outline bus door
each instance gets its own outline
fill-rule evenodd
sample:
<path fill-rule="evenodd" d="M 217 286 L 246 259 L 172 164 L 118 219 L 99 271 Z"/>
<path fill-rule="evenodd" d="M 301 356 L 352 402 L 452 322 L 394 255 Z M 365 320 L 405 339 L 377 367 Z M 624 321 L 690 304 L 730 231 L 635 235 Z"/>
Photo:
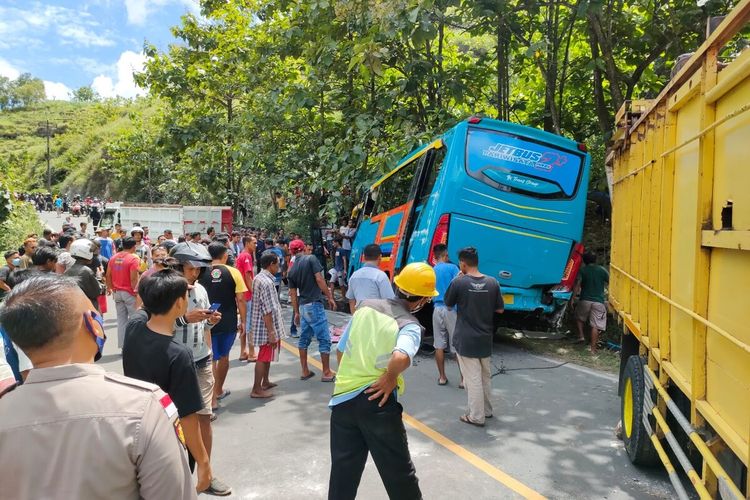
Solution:
<path fill-rule="evenodd" d="M 431 215 L 427 210 L 427 204 L 432 194 L 439 173 L 446 155 L 446 149 L 444 144 L 442 141 L 425 155 L 425 160 L 420 166 L 417 178 L 409 198 L 413 200 L 408 217 L 402 241 L 404 242 L 399 265 L 397 270 L 405 266 L 416 249 L 414 235 L 415 228 L 429 226 L 422 219 Z M 415 260 L 426 260 L 430 252 L 430 248 L 421 248 Z"/>

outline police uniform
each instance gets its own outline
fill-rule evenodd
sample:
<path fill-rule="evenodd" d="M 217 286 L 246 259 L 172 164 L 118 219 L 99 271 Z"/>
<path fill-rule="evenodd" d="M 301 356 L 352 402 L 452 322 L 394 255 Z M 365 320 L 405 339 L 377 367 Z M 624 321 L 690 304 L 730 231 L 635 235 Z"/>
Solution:
<path fill-rule="evenodd" d="M 0 494 L 4 499 L 76 498 L 81 499 L 196 499 L 196 492 L 188 466 L 184 441 L 176 409 L 169 397 L 155 385 L 107 372 L 101 367 L 91 364 L 73 364 L 31 370 L 25 384 L 0 399 Z"/>

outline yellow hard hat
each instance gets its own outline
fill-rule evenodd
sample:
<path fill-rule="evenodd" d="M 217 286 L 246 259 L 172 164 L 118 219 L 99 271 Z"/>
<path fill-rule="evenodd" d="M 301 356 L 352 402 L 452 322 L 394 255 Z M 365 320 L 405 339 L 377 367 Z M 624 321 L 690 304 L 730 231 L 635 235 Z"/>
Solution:
<path fill-rule="evenodd" d="M 432 267 L 426 263 L 422 262 L 417 262 L 406 265 L 394 279 L 396 286 L 405 293 L 412 296 L 431 297 L 438 296 L 439 292 L 436 289 L 436 276 Z"/>

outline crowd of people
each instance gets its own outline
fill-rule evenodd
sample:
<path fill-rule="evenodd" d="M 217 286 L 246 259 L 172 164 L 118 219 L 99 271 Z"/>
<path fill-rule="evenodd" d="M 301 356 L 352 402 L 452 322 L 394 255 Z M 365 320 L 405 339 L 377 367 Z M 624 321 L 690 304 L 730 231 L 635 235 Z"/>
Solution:
<path fill-rule="evenodd" d="M 413 315 L 432 301 L 435 356 L 440 387 L 449 384 L 444 361 L 449 351 L 458 359 L 460 387 L 466 389 L 468 403 L 460 421 L 481 428 L 493 414 L 490 389 L 494 315 L 505 311 L 498 280 L 480 273 L 478 252 L 470 246 L 458 251 L 458 266 L 450 261 L 446 245 L 434 246 L 435 266 L 419 262 L 406 265 L 392 281 L 380 268 L 381 248 L 372 242 L 362 249 L 363 264 L 348 277 L 354 221 L 325 236 L 331 269 L 299 235 L 250 230 L 218 233 L 214 230 L 177 236 L 167 229 L 153 239 L 147 226 L 96 228 L 92 236 L 85 221 L 76 227 L 66 220 L 59 234 L 46 229 L 40 238 L 30 234 L 19 249 L 5 251 L 6 265 L 0 268 L 0 338 L 9 374 L 0 373 L 0 461 L 13 464 L 0 470 L 0 483 L 14 485 L 20 498 L 45 497 L 61 483 L 72 497 L 194 498 L 196 491 L 228 496 L 233 490 L 211 469 L 212 427 L 223 399 L 232 392 L 226 386 L 230 352 L 239 336 L 239 360 L 255 364 L 250 398 L 268 399 L 275 395 L 270 366 L 279 360 L 281 340 L 289 335 L 297 338 L 301 381 L 317 377 L 308 365 L 308 350 L 315 339 L 322 366 L 319 382 L 332 384 L 331 413 L 331 470 L 328 496 L 332 499 L 355 499 L 367 456 L 372 455 L 390 498 L 421 498 L 419 484 L 409 452 L 398 398 L 403 392 L 403 375 L 419 350 L 425 329 Z M 100 357 L 106 336 L 102 324 L 109 294 L 115 303 L 124 377 L 111 374 L 91 364 Z M 83 480 L 90 473 L 70 465 L 69 457 L 88 453 L 80 444 L 94 439 L 111 440 L 94 469 L 97 481 Z M 334 348 L 325 308 L 336 309 L 336 287 L 353 315 Z M 40 450 L 28 462 L 9 460 L 15 445 Z M 47 462 L 45 481 L 26 481 L 23 471 Z M 280 294 L 286 283 L 292 316 L 285 316 Z M 335 372 L 329 355 L 334 349 L 338 360 Z M 73 432 L 76 442 L 64 441 Z"/>

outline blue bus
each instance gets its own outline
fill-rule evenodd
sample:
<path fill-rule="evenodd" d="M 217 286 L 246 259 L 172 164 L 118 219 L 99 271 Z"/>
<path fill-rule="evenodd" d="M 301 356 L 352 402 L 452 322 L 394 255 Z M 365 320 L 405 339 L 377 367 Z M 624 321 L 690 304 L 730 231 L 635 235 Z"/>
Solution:
<path fill-rule="evenodd" d="M 362 250 L 368 243 L 379 243 L 383 252 L 381 267 L 391 278 L 406 264 L 417 261 L 433 262 L 432 247 L 439 243 L 447 244 L 451 260 L 457 262 L 458 251 L 465 246 L 476 246 L 480 257 L 480 271 L 499 279 L 507 311 L 540 318 L 557 326 L 571 296 L 583 253 L 582 236 L 590 168 L 590 157 L 584 144 L 536 129 L 501 121 L 473 116 L 455 126 L 428 144 L 408 154 L 388 173 L 371 185 L 357 209 L 357 232 L 352 245 L 349 274 L 362 265 Z"/>

